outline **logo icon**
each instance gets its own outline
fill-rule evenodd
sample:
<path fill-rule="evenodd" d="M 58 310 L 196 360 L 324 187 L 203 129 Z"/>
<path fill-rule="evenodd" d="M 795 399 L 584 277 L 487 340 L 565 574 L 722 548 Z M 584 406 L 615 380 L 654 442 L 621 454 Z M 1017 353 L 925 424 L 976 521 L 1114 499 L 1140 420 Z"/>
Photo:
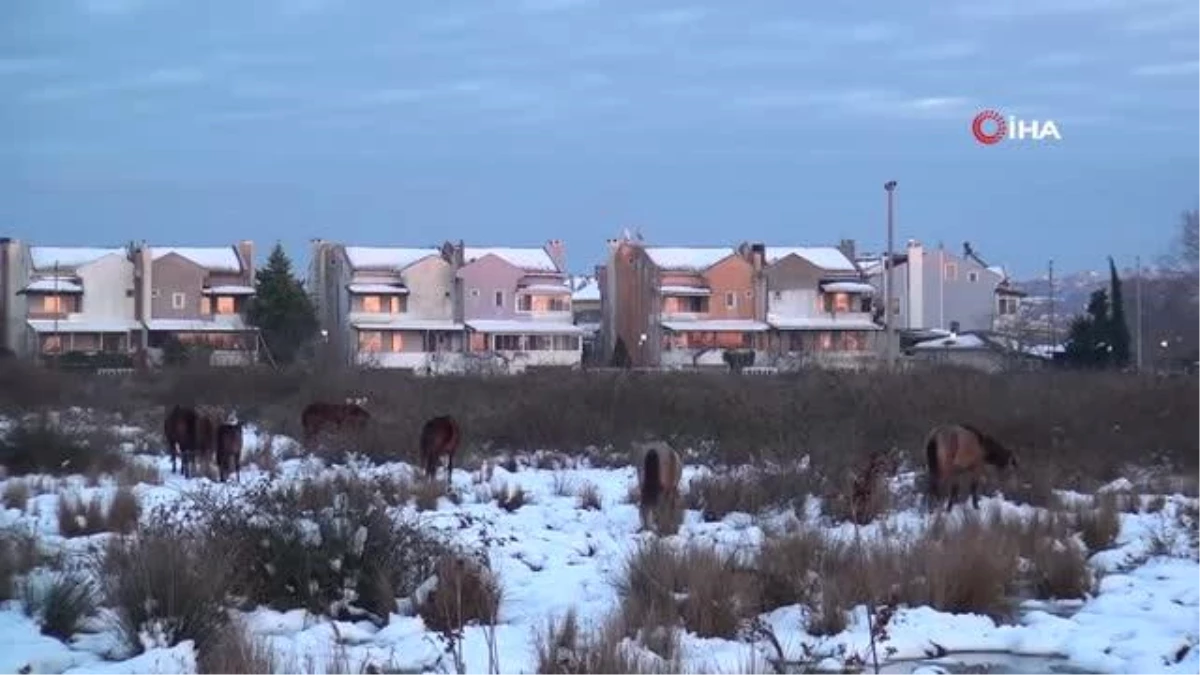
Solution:
<path fill-rule="evenodd" d="M 1023 141 L 1027 140 L 1042 141 L 1049 139 L 1061 141 L 1062 136 L 1054 120 L 1028 120 L 1010 116 L 1006 117 L 994 109 L 986 109 L 976 115 L 971 121 L 971 132 L 978 143 L 985 145 L 994 145 L 1005 139 Z"/>
<path fill-rule="evenodd" d="M 993 145 L 999 142 L 1007 135 L 1008 129 L 1007 123 L 1001 114 L 994 110 L 989 109 L 981 112 L 974 117 L 971 124 L 971 131 L 978 142 L 985 145 Z"/>

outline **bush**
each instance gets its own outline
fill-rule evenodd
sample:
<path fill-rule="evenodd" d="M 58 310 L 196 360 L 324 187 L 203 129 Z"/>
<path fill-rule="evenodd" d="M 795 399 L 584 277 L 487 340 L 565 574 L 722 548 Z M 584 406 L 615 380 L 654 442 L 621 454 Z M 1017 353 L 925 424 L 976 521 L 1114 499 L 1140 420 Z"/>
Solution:
<path fill-rule="evenodd" d="M 78 493 L 59 492 L 57 503 L 57 518 L 59 534 L 68 538 L 91 535 L 107 531 L 108 526 L 103 507 L 103 502 L 100 494 L 94 493 L 91 498 L 85 501 Z"/>
<path fill-rule="evenodd" d="M 111 539 L 97 569 L 106 605 L 115 612 L 117 633 L 134 654 L 153 646 L 169 646 L 191 639 L 200 653 L 211 648 L 229 619 L 223 606 L 227 582 L 236 572 L 230 560 L 206 537 L 156 524 L 149 528 L 143 528 L 136 537 Z"/>
<path fill-rule="evenodd" d="M 219 630 L 209 646 L 197 654 L 197 662 L 198 672 L 204 674 L 256 674 L 271 675 L 279 670 L 274 653 L 266 642 L 249 634 L 245 625 L 240 621 L 231 621 Z M 348 672 L 344 670 L 327 670 L 324 672 Z"/>
<path fill-rule="evenodd" d="M 578 489 L 577 496 L 579 508 L 585 510 L 601 510 L 603 505 L 601 495 L 598 488 L 594 483 L 588 482 L 584 482 Z"/>
<path fill-rule="evenodd" d="M 1084 543 L 1090 551 L 1095 552 L 1110 548 L 1115 545 L 1120 532 L 1120 513 L 1114 500 L 1102 494 L 1096 496 L 1094 508 L 1079 508 L 1076 513 L 1080 534 Z"/>
<path fill-rule="evenodd" d="M 200 512 L 208 515 L 207 525 L 215 545 L 227 548 L 235 569 L 228 581 L 231 592 L 282 611 L 298 607 L 336 618 L 363 617 L 384 625 L 396 608 L 395 597 L 411 595 L 433 573 L 434 562 L 446 548 L 442 541 L 409 522 L 393 522 L 377 483 L 347 476 L 336 482 L 311 479 L 280 489 L 262 483 L 237 495 L 235 505 L 228 498 L 202 493 L 196 496 Z"/>
<path fill-rule="evenodd" d="M 10 475 L 23 475 L 37 473 L 56 475 L 83 474 L 93 474 L 99 472 L 114 472 L 123 466 L 123 459 L 118 450 L 116 439 L 110 434 L 97 430 L 86 433 L 64 431 L 55 426 L 48 416 L 44 415 L 33 421 L 25 421 L 10 430 L 0 442 L 0 465 L 4 466 Z"/>
<path fill-rule="evenodd" d="M 665 650 L 670 656 L 663 656 L 661 652 L 640 644 L 660 657 L 653 662 L 637 658 L 624 643 L 625 633 L 619 617 L 611 617 L 602 625 L 586 632 L 581 629 L 575 612 L 571 609 L 561 621 L 550 620 L 546 630 L 538 634 L 536 644 L 538 658 L 536 673 L 559 675 L 576 675 L 614 673 L 670 673 L 683 672 L 676 649 Z"/>
<path fill-rule="evenodd" d="M 32 532 L 11 525 L 0 529 L 0 601 L 12 599 L 15 595 L 17 577 L 26 574 L 37 565 L 39 557 L 36 539 Z"/>
<path fill-rule="evenodd" d="M 59 573 L 46 580 L 31 579 L 26 583 L 24 592 L 25 612 L 39 622 L 42 634 L 65 641 L 77 632 L 85 619 L 95 614 L 98 608 L 98 599 L 95 587 L 89 579 L 78 574 Z"/>
<path fill-rule="evenodd" d="M 1087 557 L 1084 551 L 1070 539 L 1052 539 L 1040 539 L 1034 547 L 1030 560 L 1033 577 L 1032 586 L 1038 597 L 1053 599 L 1068 599 L 1083 598 L 1092 591 L 1094 584 L 1093 575 L 1087 563 Z"/>
<path fill-rule="evenodd" d="M 461 555 L 445 554 L 438 559 L 436 565 L 437 585 L 418 608 L 418 612 L 428 628 L 442 632 L 456 631 L 474 621 L 484 624 L 496 624 L 501 598 L 501 589 L 495 576 L 486 565 Z"/>

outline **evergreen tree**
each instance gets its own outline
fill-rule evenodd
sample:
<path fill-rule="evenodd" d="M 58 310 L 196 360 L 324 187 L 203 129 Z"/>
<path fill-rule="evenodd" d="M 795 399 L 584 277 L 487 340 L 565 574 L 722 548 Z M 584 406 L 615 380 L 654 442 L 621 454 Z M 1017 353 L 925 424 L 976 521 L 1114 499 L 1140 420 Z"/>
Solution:
<path fill-rule="evenodd" d="M 256 294 L 248 309 L 247 317 L 251 324 L 257 326 L 265 343 L 276 362 L 286 364 L 293 362 L 302 349 L 309 346 L 319 327 L 313 303 L 299 280 L 293 275 L 291 261 L 278 242 L 273 249 L 265 266 L 256 272 Z"/>
<path fill-rule="evenodd" d="M 1108 295 L 1106 290 L 1098 289 L 1091 294 L 1085 315 L 1076 317 L 1071 323 L 1064 358 L 1071 365 L 1086 368 L 1104 368 L 1108 366 L 1111 354 L 1110 350 L 1111 346 L 1109 335 L 1110 320 Z"/>
<path fill-rule="evenodd" d="M 1124 368 L 1128 366 L 1130 361 L 1130 346 L 1131 342 L 1130 333 L 1125 315 L 1125 309 L 1123 297 L 1122 282 L 1118 274 L 1113 258 L 1109 256 L 1110 280 L 1111 314 L 1107 332 L 1109 342 L 1112 347 L 1111 354 L 1112 364 L 1118 368 Z"/>

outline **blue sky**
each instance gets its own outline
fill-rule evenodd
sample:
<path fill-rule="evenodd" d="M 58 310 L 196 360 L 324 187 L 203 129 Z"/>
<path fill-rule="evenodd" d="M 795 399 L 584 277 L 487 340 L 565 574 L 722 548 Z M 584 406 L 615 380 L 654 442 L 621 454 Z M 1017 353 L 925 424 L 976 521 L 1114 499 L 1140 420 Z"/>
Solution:
<path fill-rule="evenodd" d="M 884 245 L 884 181 L 897 179 L 897 242 L 912 238 L 957 249 L 968 239 L 985 258 L 1026 275 L 1039 273 L 1052 256 L 1060 269 L 1100 268 L 1110 252 L 1123 264 L 1164 250 L 1179 212 L 1198 200 L 1198 12 L 1196 0 L 1044 0 L 821 3 L 797 0 L 5 0 L 0 6 L 0 184 L 0 233 L 47 244 L 119 244 L 129 239 L 204 246 L 252 237 L 262 251 L 279 239 L 302 264 L 312 236 L 362 244 L 429 245 L 453 236 L 478 245 L 538 244 L 551 237 L 566 240 L 572 269 L 587 270 L 602 257 L 605 239 L 630 226 L 660 244 L 719 244 L 754 238 L 778 245 L 834 243 L 847 236 L 869 251 Z M 1059 143 L 978 145 L 969 132 L 971 118 L 985 107 L 1028 119 L 1054 119 L 1064 138 Z"/>

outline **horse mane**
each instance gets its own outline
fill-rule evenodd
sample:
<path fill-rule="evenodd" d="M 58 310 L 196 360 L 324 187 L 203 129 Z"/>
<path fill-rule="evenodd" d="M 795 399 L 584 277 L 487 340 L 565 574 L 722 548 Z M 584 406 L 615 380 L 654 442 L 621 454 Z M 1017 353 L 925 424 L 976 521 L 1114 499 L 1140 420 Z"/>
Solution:
<path fill-rule="evenodd" d="M 961 424 L 962 427 L 976 436 L 983 448 L 986 462 L 995 466 L 1003 466 L 1012 455 L 1012 452 L 993 437 L 974 426 L 967 424 Z"/>

